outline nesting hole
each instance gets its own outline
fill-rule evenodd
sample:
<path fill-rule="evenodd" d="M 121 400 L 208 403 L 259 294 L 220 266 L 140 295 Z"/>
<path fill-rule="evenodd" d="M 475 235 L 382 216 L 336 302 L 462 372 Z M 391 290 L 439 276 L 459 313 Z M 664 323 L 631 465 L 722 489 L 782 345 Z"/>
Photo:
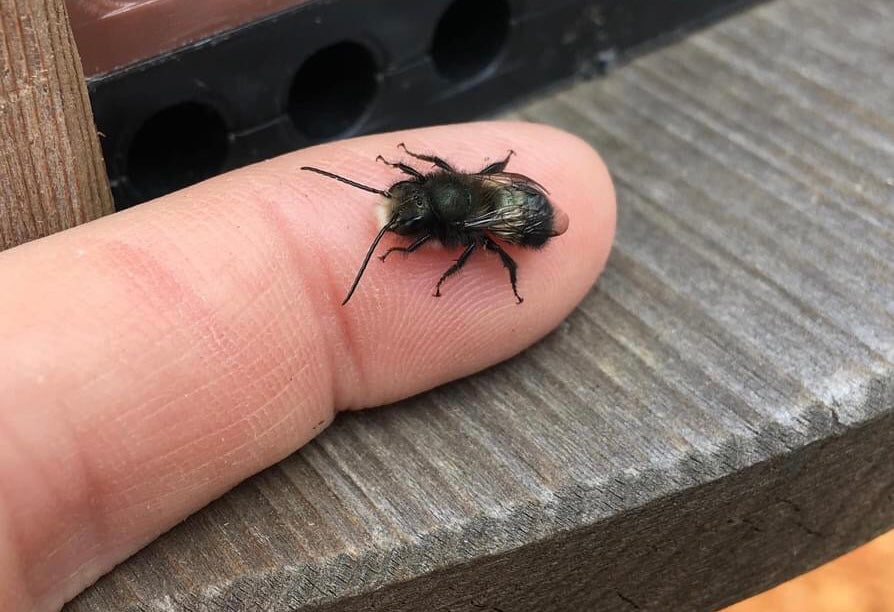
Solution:
<path fill-rule="evenodd" d="M 481 73 L 496 60 L 504 46 L 508 37 L 510 20 L 510 9 L 508 0 L 455 0 L 443 14 L 436 28 L 431 50 L 431 55 L 437 70 L 445 76 L 453 80 L 466 79 Z"/>
<path fill-rule="evenodd" d="M 228 152 L 228 138 L 226 125 L 220 114 L 210 106 L 196 102 L 185 102 L 162 110 L 149 118 L 134 135 L 127 156 L 127 175 L 132 185 L 146 198 L 154 198 L 187 186 L 217 174 L 221 171 Z"/>
<path fill-rule="evenodd" d="M 379 68 L 370 50 L 359 43 L 346 41 L 321 49 L 308 58 L 296 72 L 289 92 L 288 112 L 296 128 L 306 136 L 317 139 L 334 137 L 348 130 L 361 118 L 373 100 L 379 85 Z"/>

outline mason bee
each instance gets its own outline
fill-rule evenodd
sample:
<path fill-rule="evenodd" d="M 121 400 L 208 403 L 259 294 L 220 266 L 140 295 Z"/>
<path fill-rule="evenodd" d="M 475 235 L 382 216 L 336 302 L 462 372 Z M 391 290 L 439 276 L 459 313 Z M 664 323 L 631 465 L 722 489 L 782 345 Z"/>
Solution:
<path fill-rule="evenodd" d="M 437 241 L 449 248 L 463 247 L 461 254 L 439 279 L 433 296 L 440 297 L 443 282 L 462 268 L 477 249 L 482 248 L 497 253 L 508 272 L 513 292 L 519 304 L 524 301 L 517 291 L 517 263 L 500 245 L 499 241 L 534 249 L 542 248 L 551 238 L 565 233 L 569 222 L 566 214 L 551 204 L 544 187 L 525 175 L 504 171 L 514 152 L 510 150 L 503 160 L 492 163 L 475 173 L 460 172 L 438 156 L 411 153 L 402 142 L 398 146 L 413 158 L 433 164 L 434 168 L 426 174 L 402 162 L 389 162 L 380 155 L 375 159 L 404 172 L 409 178 L 396 182 L 386 190 L 374 188 L 322 169 L 306 166 L 300 169 L 317 173 L 385 198 L 383 225 L 370 246 L 342 305 L 350 300 L 376 248 L 386 232 L 414 238 L 409 245 L 389 248 L 380 258 L 383 262 L 392 252 L 411 253 L 428 243 Z"/>

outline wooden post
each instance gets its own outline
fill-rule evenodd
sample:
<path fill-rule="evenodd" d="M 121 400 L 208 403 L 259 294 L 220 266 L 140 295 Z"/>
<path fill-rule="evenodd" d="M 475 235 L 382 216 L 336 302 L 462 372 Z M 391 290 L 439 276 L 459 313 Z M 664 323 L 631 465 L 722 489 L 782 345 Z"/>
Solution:
<path fill-rule="evenodd" d="M 63 0 L 0 0 L 0 250 L 80 224 L 112 212 L 114 208 L 80 63 L 71 32 Z"/>

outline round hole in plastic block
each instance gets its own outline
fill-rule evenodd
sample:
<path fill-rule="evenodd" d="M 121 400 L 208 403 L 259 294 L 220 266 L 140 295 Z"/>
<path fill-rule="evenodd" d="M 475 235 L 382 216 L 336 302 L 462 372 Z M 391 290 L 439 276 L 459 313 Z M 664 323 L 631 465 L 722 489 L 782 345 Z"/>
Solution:
<path fill-rule="evenodd" d="M 132 185 L 146 199 L 157 197 L 198 182 L 215 175 L 221 171 L 228 152 L 228 137 L 226 124 L 220 114 L 209 105 L 197 102 L 183 102 L 159 111 L 144 122 L 134 136 L 127 154 L 127 175 Z"/>
<path fill-rule="evenodd" d="M 510 8 L 507 0 L 455 0 L 443 14 L 436 28 L 431 50 L 431 55 L 437 70 L 446 77 L 456 80 L 472 77 L 486 69 L 496 59 L 506 42 L 509 30 Z"/>
<path fill-rule="evenodd" d="M 370 50 L 359 43 L 344 41 L 324 48 L 314 53 L 303 63 L 294 76 L 289 95 L 288 112 L 295 127 L 307 137 L 317 139 L 334 137 L 346 131 L 360 119 L 371 103 L 377 91 L 379 68 Z"/>

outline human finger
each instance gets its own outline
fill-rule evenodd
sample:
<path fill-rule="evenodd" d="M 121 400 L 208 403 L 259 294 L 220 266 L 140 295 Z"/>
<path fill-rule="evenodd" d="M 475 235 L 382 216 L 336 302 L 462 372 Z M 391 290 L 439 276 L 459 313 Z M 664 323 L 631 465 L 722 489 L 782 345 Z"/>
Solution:
<path fill-rule="evenodd" d="M 0 609 L 53 609 L 150 540 L 243 479 L 293 452 L 328 424 L 338 410 L 379 405 L 412 395 L 511 357 L 556 326 L 588 291 L 607 258 L 614 229 L 614 197 L 607 171 L 593 150 L 577 138 L 547 127 L 520 123 L 477 123 L 377 135 L 311 148 L 236 171 L 136 208 L 0 254 L 0 403 Z M 568 230 L 539 251 L 506 248 L 519 264 L 519 290 L 526 302 L 517 306 L 499 257 L 478 255 L 433 298 L 433 285 L 458 254 L 429 249 L 381 263 L 374 259 L 349 304 L 340 304 L 376 229 L 376 196 L 298 169 L 306 165 L 330 169 L 366 184 L 388 187 L 400 173 L 374 160 L 378 154 L 410 160 L 395 146 L 404 141 L 411 150 L 434 152 L 470 171 L 515 150 L 510 169 L 529 175 L 549 188 L 552 201 L 570 217 Z M 400 243 L 392 236 L 380 248 Z"/>

